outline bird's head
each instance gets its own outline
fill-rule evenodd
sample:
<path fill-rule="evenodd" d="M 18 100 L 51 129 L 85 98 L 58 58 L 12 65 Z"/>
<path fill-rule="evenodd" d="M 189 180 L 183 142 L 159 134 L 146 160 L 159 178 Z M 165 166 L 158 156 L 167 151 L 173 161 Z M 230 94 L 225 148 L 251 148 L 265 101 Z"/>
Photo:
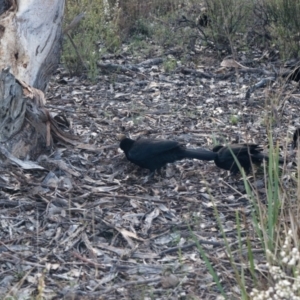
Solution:
<path fill-rule="evenodd" d="M 134 140 L 131 139 L 127 137 L 123 134 L 119 134 L 117 137 L 120 142 L 120 146 L 119 144 L 120 149 L 121 149 L 126 153 L 128 152 L 134 143 Z"/>
<path fill-rule="evenodd" d="M 123 140 L 127 138 L 125 134 L 118 134 L 117 136 L 117 140 L 121 142 Z"/>

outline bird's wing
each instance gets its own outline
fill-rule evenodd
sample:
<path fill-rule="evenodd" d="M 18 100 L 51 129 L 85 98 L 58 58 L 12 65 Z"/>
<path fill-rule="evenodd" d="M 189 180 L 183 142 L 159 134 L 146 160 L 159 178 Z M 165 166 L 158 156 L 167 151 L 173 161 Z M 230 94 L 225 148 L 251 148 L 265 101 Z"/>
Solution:
<path fill-rule="evenodd" d="M 255 154 L 259 154 L 262 150 L 262 149 L 259 145 L 255 144 L 231 144 L 233 145 L 228 145 L 227 147 L 228 149 L 229 147 L 236 156 L 241 155 L 249 155 L 249 152 L 251 155 Z M 227 150 L 230 151 L 229 149 Z"/>
<path fill-rule="evenodd" d="M 145 159 L 146 157 L 150 159 L 150 158 L 161 154 L 177 148 L 181 146 L 177 141 L 159 140 L 149 140 L 139 139 L 141 140 L 137 140 L 129 152 L 129 156 L 135 159 L 136 160 Z"/>

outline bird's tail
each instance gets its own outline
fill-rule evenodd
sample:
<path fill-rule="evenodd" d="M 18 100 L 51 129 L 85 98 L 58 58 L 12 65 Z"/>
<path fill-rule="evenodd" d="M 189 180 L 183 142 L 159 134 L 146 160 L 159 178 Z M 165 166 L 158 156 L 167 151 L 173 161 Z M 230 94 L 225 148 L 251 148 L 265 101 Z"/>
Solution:
<path fill-rule="evenodd" d="M 217 153 L 201 148 L 196 148 L 198 149 L 186 149 L 184 153 L 185 154 L 185 158 L 191 158 L 196 159 L 209 161 L 214 160 L 217 155 Z"/>
<path fill-rule="evenodd" d="M 300 146 L 300 128 L 297 128 L 294 133 L 293 138 L 293 148 L 297 148 L 298 146 L 299 144 Z"/>

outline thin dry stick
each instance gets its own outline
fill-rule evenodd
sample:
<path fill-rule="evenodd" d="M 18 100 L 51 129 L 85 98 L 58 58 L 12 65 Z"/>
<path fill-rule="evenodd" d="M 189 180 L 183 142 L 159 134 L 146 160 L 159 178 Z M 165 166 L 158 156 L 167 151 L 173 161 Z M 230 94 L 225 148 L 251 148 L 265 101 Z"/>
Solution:
<path fill-rule="evenodd" d="M 196 246 L 197 244 L 198 243 L 194 242 L 184 246 L 173 247 L 160 252 L 159 255 L 162 256 L 168 253 L 173 252 L 180 250 L 183 250 Z M 225 246 L 225 244 L 224 243 L 208 241 L 206 240 L 198 240 L 199 245 L 200 244 L 204 244 L 216 246 Z"/>
<path fill-rule="evenodd" d="M 134 285 L 140 285 L 149 283 L 158 282 L 161 280 L 161 277 L 156 277 L 152 278 L 143 280 L 138 280 L 122 283 L 124 284 L 113 285 L 115 286 L 110 287 L 105 290 L 101 292 L 101 294 L 105 294 L 117 289 L 123 287 Z"/>
<path fill-rule="evenodd" d="M 88 264 L 93 265 L 93 266 L 98 268 L 102 270 L 103 271 L 108 271 L 109 268 L 97 263 L 90 260 L 82 256 L 77 252 L 74 251 L 72 252 L 73 256 L 74 256 L 79 259 Z"/>
<path fill-rule="evenodd" d="M 67 34 L 70 30 L 76 27 L 84 16 L 85 16 L 85 12 L 83 12 L 78 15 L 74 17 L 74 18 L 68 26 L 64 29 L 63 34 Z"/>

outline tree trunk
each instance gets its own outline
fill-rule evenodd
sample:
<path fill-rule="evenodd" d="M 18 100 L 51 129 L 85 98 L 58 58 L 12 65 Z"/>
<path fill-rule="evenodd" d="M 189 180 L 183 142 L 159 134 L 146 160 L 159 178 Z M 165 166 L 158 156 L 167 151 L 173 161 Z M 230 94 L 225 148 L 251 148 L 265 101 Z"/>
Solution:
<path fill-rule="evenodd" d="M 0 0 L 0 126 L 0 147 L 5 149 L 12 155 L 22 159 L 26 158 L 35 159 L 38 155 L 51 147 L 52 143 L 51 131 L 59 132 L 53 119 L 44 107 L 45 103 L 44 92 L 52 74 L 59 64 L 62 35 L 62 24 L 65 0 Z"/>
<path fill-rule="evenodd" d="M 5 0 L 6 5 L 1 5 L 7 9 L 0 15 L 0 70 L 9 66 L 15 77 L 40 90 L 45 91 L 48 82 L 53 72 L 57 67 L 60 57 L 62 30 L 62 25 L 65 0 L 20 0 L 16 2 L 16 0 Z"/>

